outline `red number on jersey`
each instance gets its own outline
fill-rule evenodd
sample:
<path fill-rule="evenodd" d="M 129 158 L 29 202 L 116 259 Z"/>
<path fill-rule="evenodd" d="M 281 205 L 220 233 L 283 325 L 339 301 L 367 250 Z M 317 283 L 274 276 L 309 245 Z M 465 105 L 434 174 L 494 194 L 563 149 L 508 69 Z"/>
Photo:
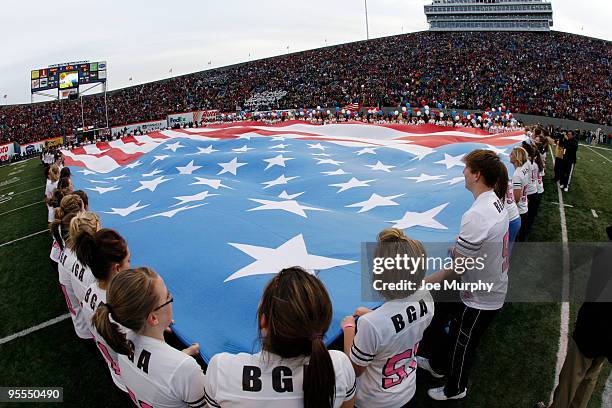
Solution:
<path fill-rule="evenodd" d="M 107 362 L 111 367 L 115 373 L 117 375 L 121 375 L 121 372 L 117 362 L 114 361 L 110 355 L 107 348 L 103 343 L 99 342 L 97 342 L 98 347 Z"/>
<path fill-rule="evenodd" d="M 503 249 L 502 256 L 503 260 L 502 267 L 502 273 L 507 273 L 509 269 L 510 254 L 509 247 L 509 231 L 507 231 L 503 239 Z"/>
<path fill-rule="evenodd" d="M 383 369 L 383 373 L 382 386 L 384 390 L 398 385 L 406 378 L 416 370 L 417 366 L 416 360 L 411 358 L 416 354 L 418 346 L 418 342 L 413 349 L 409 349 L 388 359 Z M 408 365 L 409 372 L 406 371 L 406 365 L 402 364 L 396 367 L 399 362 L 408 359 L 413 359 Z"/>

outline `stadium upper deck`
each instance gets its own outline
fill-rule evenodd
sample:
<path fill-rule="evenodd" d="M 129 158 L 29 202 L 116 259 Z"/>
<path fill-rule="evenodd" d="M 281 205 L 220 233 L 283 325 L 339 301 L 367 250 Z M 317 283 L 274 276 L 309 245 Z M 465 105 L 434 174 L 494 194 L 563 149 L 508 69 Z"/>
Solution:
<path fill-rule="evenodd" d="M 201 109 L 217 109 L 228 111 L 245 108 L 246 100 L 258 101 L 251 109 L 317 107 L 333 107 L 355 102 L 368 106 L 442 105 L 448 108 L 473 109 L 504 105 L 519 113 L 526 113 L 612 125 L 612 42 L 559 32 L 537 33 L 477 32 L 446 33 L 434 32 L 419 32 L 305 51 L 191 74 L 113 91 L 107 96 L 110 126 L 164 118 L 168 113 Z M 71 134 L 74 128 L 81 125 L 81 107 L 79 102 L 52 102 L 0 107 L 0 141 L 9 140 L 23 143 L 56 135 Z M 105 126 L 104 103 L 101 94 L 84 97 L 84 125 Z M 274 94 L 272 99 L 259 96 Z"/>

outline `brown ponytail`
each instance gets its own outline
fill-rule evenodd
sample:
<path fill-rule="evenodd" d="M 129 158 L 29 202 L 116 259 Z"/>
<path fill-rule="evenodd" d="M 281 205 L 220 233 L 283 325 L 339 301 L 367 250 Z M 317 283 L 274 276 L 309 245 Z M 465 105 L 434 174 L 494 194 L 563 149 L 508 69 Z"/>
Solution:
<path fill-rule="evenodd" d="M 160 302 L 155 292 L 154 281 L 159 278 L 157 273 L 148 267 L 130 269 L 114 276 L 111 280 L 107 293 L 107 301 L 105 305 L 98 307 L 92 318 L 92 322 L 99 334 L 103 337 L 113 350 L 119 354 L 128 355 L 130 351 L 125 334 L 120 329 L 118 325 L 110 320 L 111 314 L 114 321 L 131 330 L 138 333 L 144 328 L 148 316 Z"/>
<path fill-rule="evenodd" d="M 64 248 L 64 243 L 67 239 L 69 231 L 70 222 L 76 213 L 82 210 L 83 206 L 82 200 L 76 195 L 69 194 L 61 198 L 58 208 L 55 209 L 55 219 L 50 225 L 50 229 L 53 236 L 60 246 L 63 251 Z M 61 235 L 60 232 L 60 225 L 61 227 Z"/>
<path fill-rule="evenodd" d="M 128 248 L 127 243 L 121 235 L 112 229 L 101 229 L 95 232 L 87 228 L 78 230 L 71 225 L 71 233 L 73 248 L 79 261 L 90 268 L 95 278 L 102 281 L 106 281 L 110 277 L 113 264 L 119 264 L 123 262 L 128 255 Z"/>
<path fill-rule="evenodd" d="M 319 279 L 298 267 L 284 269 L 271 280 L 266 287 L 258 311 L 258 321 L 266 320 L 267 324 L 266 337 L 260 335 L 263 349 L 285 358 L 304 356 L 310 356 L 310 361 L 304 375 L 304 408 L 324 408 L 333 406 L 335 394 L 335 374 L 331 357 L 322 340 L 331 322 L 332 314 L 332 304 L 326 289 Z"/>
<path fill-rule="evenodd" d="M 506 196 L 508 181 L 508 172 L 506 167 L 497 154 L 491 150 L 477 149 L 467 154 L 463 160 L 467 167 L 474 173 L 479 173 L 483 178 L 484 182 L 489 188 L 493 188 L 498 198 L 502 199 Z"/>

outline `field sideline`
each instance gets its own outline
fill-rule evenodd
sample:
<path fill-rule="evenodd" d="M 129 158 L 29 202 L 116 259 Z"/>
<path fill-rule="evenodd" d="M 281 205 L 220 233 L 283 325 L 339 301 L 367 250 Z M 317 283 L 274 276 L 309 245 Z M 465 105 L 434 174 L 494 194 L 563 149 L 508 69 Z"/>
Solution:
<path fill-rule="evenodd" d="M 41 162 L 37 159 L 0 168 L 0 316 L 0 339 L 64 315 L 66 311 L 65 301 L 58 287 L 56 274 L 51 268 L 49 257 L 51 237 L 46 231 L 46 208 L 42 202 L 44 183 Z M 540 304 L 508 303 L 482 341 L 466 400 L 461 402 L 435 403 L 426 396 L 426 387 L 435 383 L 427 373 L 419 371 L 417 398 L 419 407 L 493 407 L 500 408 L 530 407 L 539 400 L 548 401 L 553 384 L 560 328 L 560 303 Z M 63 386 L 65 406 L 113 407 L 124 406 L 125 400 L 116 392 L 101 357 L 92 353 L 76 336 L 69 318 L 0 345 L 0 386 Z M 569 242 L 607 241 L 605 227 L 612 224 L 612 178 L 612 150 L 590 148 L 581 144 L 570 192 L 563 195 Z M 530 241 L 560 242 L 561 238 L 557 187 L 551 181 L 553 159 L 549 156 L 544 197 Z M 589 408 L 603 407 L 601 397 L 606 379 L 610 374 L 610 365 L 606 364 Z M 571 305 L 570 333 L 572 329 L 578 305 Z M 91 195 L 91 209 L 96 210 L 95 196 Z M 34 233 L 30 238 L 19 239 Z"/>

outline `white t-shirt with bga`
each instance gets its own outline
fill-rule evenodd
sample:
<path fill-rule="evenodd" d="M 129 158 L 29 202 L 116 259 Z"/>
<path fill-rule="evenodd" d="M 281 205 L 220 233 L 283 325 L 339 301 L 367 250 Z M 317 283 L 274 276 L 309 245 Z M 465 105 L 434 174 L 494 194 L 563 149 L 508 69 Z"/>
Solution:
<path fill-rule="evenodd" d="M 216 408 L 221 407 L 226 408 L 241 407 L 262 408 L 303 408 L 303 385 L 304 371 L 309 361 L 309 357 L 300 357 L 284 359 L 274 353 L 261 352 L 253 355 L 246 353 L 235 354 L 221 353 L 213 356 L 207 369 L 206 380 L 206 399 L 209 407 Z M 336 378 L 334 408 L 341 407 L 342 403 L 352 399 L 355 393 L 355 374 L 349 358 L 342 352 L 330 349 L 329 353 L 332 360 Z"/>
<path fill-rule="evenodd" d="M 434 314 L 434 301 L 429 291 L 419 290 L 406 298 L 386 302 L 377 309 L 360 317 L 357 322 L 357 331 L 351 348 L 350 359 L 355 364 L 366 368 L 362 375 L 357 378 L 356 406 L 368 408 L 401 407 L 412 399 L 416 390 L 417 351 L 424 332 L 431 322 Z"/>
<path fill-rule="evenodd" d="M 508 288 L 509 246 L 509 223 L 508 214 L 502 203 L 493 190 L 481 193 L 475 200 L 471 207 L 462 217 L 460 231 L 455 247 L 457 254 L 464 257 L 474 258 L 474 264 L 461 275 L 462 283 L 477 283 L 493 284 L 492 289 L 464 290 L 460 291 L 460 297 L 464 304 L 472 308 L 484 310 L 497 310 L 503 306 Z"/>
<path fill-rule="evenodd" d="M 139 407 L 167 408 L 192 407 L 197 408 L 206 406 L 204 395 L 205 374 L 194 358 L 172 347 L 163 341 L 129 331 L 126 336 L 133 352 L 128 356 L 119 354 L 119 365 L 122 378 L 131 399 Z"/>

